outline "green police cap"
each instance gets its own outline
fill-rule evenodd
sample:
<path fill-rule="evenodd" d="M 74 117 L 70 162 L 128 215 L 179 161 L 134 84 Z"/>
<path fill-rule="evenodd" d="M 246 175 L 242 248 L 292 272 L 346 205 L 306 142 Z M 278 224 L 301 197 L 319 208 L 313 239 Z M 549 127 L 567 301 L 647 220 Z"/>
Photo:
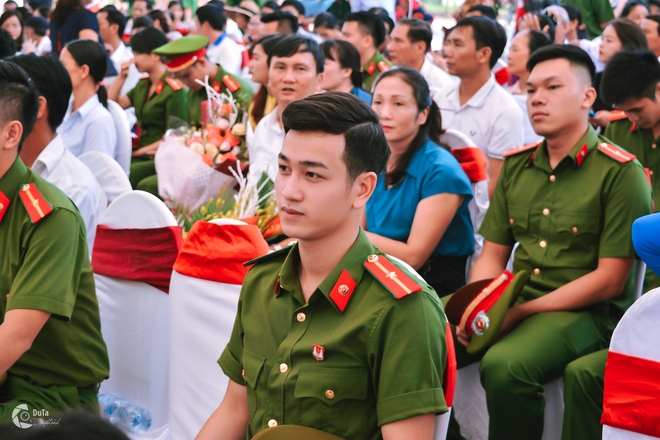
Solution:
<path fill-rule="evenodd" d="M 312 439 L 317 440 L 345 440 L 338 436 L 315 429 L 309 427 L 292 425 L 281 425 L 262 430 L 251 439 L 254 440 L 308 440 Z"/>
<path fill-rule="evenodd" d="M 446 303 L 445 310 L 449 322 L 461 328 L 471 335 L 470 343 L 467 348 L 467 352 L 471 354 L 477 354 L 491 346 L 503 323 L 506 313 L 518 298 L 529 277 L 525 271 L 518 272 L 515 276 L 507 270 L 499 276 L 491 280 L 482 280 L 467 284 L 450 296 Z"/>
<path fill-rule="evenodd" d="M 190 66 L 205 55 L 206 51 L 206 47 L 209 43 L 206 37 L 200 36 L 191 36 L 178 39 L 170 42 L 153 50 L 152 53 L 163 57 L 167 70 L 173 72 L 181 71 Z"/>

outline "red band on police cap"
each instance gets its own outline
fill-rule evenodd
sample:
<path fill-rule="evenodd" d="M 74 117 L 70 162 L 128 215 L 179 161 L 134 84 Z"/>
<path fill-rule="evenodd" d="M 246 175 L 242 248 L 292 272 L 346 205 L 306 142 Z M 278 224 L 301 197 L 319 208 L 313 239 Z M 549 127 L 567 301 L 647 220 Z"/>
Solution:
<path fill-rule="evenodd" d="M 206 48 L 205 47 L 194 53 L 186 54 L 182 55 L 171 58 L 165 64 L 168 70 L 172 72 L 177 72 L 185 69 L 193 64 L 204 56 L 206 52 Z"/>

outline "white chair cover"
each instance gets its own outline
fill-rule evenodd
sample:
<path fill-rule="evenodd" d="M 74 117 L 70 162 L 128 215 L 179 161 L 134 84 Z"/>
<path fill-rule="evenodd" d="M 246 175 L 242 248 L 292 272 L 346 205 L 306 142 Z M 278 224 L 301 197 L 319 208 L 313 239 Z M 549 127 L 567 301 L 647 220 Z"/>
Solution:
<path fill-rule="evenodd" d="M 479 256 L 483 247 L 483 238 L 478 232 L 489 206 L 488 185 L 488 181 L 472 182 L 473 197 L 468 206 L 474 231 L 475 245 L 475 251 L 468 260 L 466 275 L 469 275 L 469 271 L 476 260 Z M 440 137 L 440 141 L 451 150 L 462 148 L 478 148 L 468 136 L 454 129 L 447 129 Z"/>
<path fill-rule="evenodd" d="M 653 361 L 660 362 L 660 345 L 658 341 L 660 337 L 660 327 L 657 322 L 660 309 L 660 287 L 648 292 L 635 302 L 624 315 L 615 329 L 610 344 L 610 351 Z M 603 440 L 648 440 L 658 438 L 613 427 L 603 424 Z M 637 418 L 643 418 L 642 414 L 637 414 Z"/>
<path fill-rule="evenodd" d="M 169 295 L 145 283 L 123 280 L 95 274 L 103 335 L 108 348 L 110 363 L 110 378 L 101 384 L 100 393 L 111 393 L 148 410 L 152 416 L 151 429 L 142 435 L 130 434 L 133 439 L 154 439 L 165 440 L 169 438 L 169 389 L 168 385 L 169 315 Z M 144 229 L 177 226 L 176 220 L 164 204 L 153 195 L 140 191 L 132 191 L 117 198 L 108 208 L 101 220 L 101 224 L 115 229 L 124 228 Z"/>
<path fill-rule="evenodd" d="M 109 204 L 126 192 L 130 192 L 132 188 L 129 180 L 126 174 L 119 164 L 112 158 L 105 154 L 95 151 L 91 151 L 85 153 L 78 157 L 92 172 L 105 193 Z"/>
<path fill-rule="evenodd" d="M 126 112 L 122 109 L 120 105 L 114 101 L 108 100 L 108 109 L 114 120 L 117 132 L 117 142 L 116 155 L 115 159 L 123 169 L 126 175 L 129 175 L 130 167 L 132 148 L 131 127 Z"/>

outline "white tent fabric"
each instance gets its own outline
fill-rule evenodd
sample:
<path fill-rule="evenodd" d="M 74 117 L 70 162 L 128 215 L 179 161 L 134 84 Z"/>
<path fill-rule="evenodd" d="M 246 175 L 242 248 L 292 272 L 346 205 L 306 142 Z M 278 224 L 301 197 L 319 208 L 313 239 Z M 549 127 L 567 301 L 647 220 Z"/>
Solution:
<path fill-rule="evenodd" d="M 101 319 L 102 331 L 107 346 L 110 360 L 110 378 L 101 385 L 100 393 L 108 393 L 124 398 L 129 402 L 147 409 L 152 415 L 151 429 L 142 435 L 130 435 L 135 439 L 165 440 L 169 438 L 169 389 L 168 385 L 169 315 L 169 295 L 145 283 L 123 280 L 95 274 Z M 133 191 L 119 196 L 109 207 L 99 223 L 114 229 L 126 228 L 143 229 L 177 226 L 176 220 L 164 204 L 153 195 L 140 191 Z"/>

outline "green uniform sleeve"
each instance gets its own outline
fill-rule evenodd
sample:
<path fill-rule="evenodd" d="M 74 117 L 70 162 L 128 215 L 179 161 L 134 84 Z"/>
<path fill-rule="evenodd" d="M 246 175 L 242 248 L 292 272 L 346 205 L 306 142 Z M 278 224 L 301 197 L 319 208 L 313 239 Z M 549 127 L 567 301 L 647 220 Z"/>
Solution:
<path fill-rule="evenodd" d="M 136 87 L 132 88 L 126 95 L 132 104 L 134 104 L 135 95 L 135 91 L 137 87 L 137 84 Z M 139 82 L 138 84 L 140 84 Z"/>
<path fill-rule="evenodd" d="M 243 377 L 243 350 L 244 328 L 243 330 L 241 315 L 243 299 L 243 289 L 241 293 L 234 325 L 230 339 L 226 347 L 219 358 L 218 363 L 224 372 L 230 379 L 239 384 L 245 385 L 245 381 Z"/>
<path fill-rule="evenodd" d="M 438 298 L 432 293 L 422 291 L 398 301 L 394 301 L 392 306 L 386 310 L 376 328 L 370 344 L 368 353 L 373 373 L 373 385 L 377 398 L 377 417 L 379 426 L 424 414 L 437 414 L 448 412 L 442 387 L 442 378 L 446 362 L 447 350 L 445 339 L 446 322 Z M 424 319 L 410 319 L 411 315 Z"/>
<path fill-rule="evenodd" d="M 605 0 L 595 0 L 595 4 L 593 4 L 593 9 L 599 24 L 607 23 L 615 18 L 613 10 L 611 5 L 609 1 Z"/>
<path fill-rule="evenodd" d="M 85 230 L 74 213 L 65 209 L 56 209 L 53 213 L 41 220 L 28 240 L 26 252 L 21 266 L 11 288 L 7 301 L 7 310 L 16 309 L 34 309 L 49 312 L 66 320 L 71 318 L 76 299 L 82 266 L 80 259 L 81 255 L 87 256 Z M 79 252 L 79 246 L 85 246 L 85 253 Z"/>
<path fill-rule="evenodd" d="M 187 112 L 186 110 L 187 104 L 187 98 L 186 91 L 182 89 L 178 91 L 173 91 L 172 94 L 167 101 L 166 108 L 166 127 L 170 126 L 169 125 L 169 121 L 171 117 L 175 117 L 180 119 L 185 120 Z"/>
<path fill-rule="evenodd" d="M 625 258 L 635 256 L 631 234 L 632 224 L 637 218 L 652 213 L 652 195 L 650 186 L 640 164 L 636 161 L 622 166 L 618 173 L 613 177 L 604 195 L 605 199 L 604 208 L 604 223 L 599 246 L 599 258 Z"/>
<path fill-rule="evenodd" d="M 491 200 L 490 205 L 482 224 L 479 232 L 485 239 L 498 244 L 505 245 L 515 245 L 512 227 L 509 221 L 508 208 L 504 187 L 506 183 L 506 175 L 507 163 L 506 159 L 500 173 L 494 194 Z"/>

